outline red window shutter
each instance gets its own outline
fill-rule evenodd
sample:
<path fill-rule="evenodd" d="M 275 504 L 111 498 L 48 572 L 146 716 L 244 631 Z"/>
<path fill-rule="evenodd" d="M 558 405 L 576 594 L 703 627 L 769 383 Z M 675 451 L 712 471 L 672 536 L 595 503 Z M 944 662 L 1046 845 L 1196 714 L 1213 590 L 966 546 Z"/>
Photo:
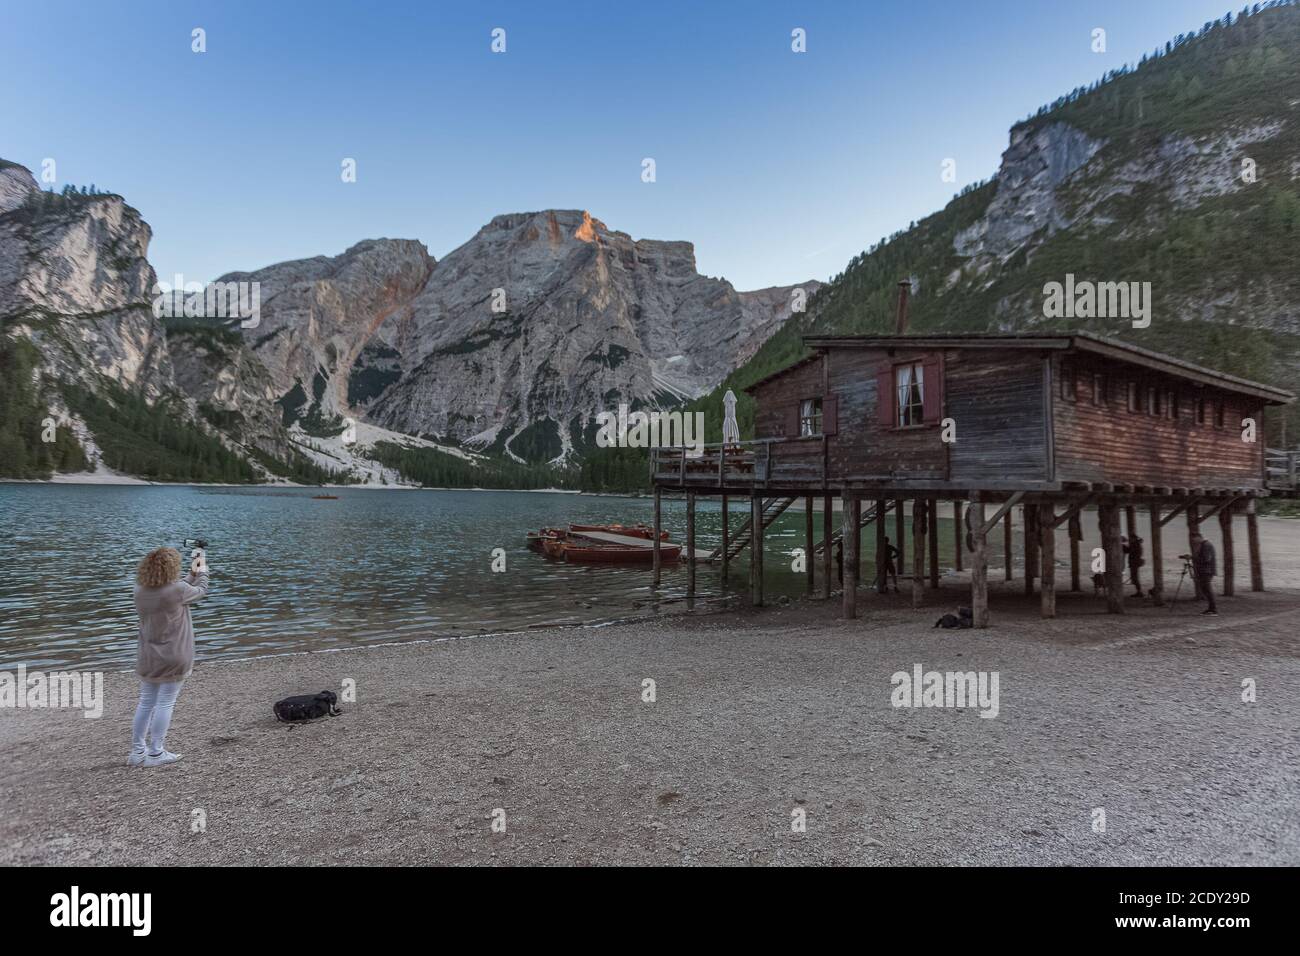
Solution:
<path fill-rule="evenodd" d="M 927 424 L 938 423 L 943 416 L 943 373 L 942 356 L 936 355 L 924 359 L 922 363 L 923 373 L 923 421 Z"/>
<path fill-rule="evenodd" d="M 879 424 L 886 427 L 894 427 L 896 423 L 897 402 L 894 378 L 894 371 L 892 365 L 886 364 L 877 374 L 878 418 Z"/>
<path fill-rule="evenodd" d="M 832 395 L 824 397 L 822 402 L 823 420 L 822 433 L 828 436 L 837 434 L 838 424 L 838 398 Z"/>
<path fill-rule="evenodd" d="M 796 404 L 787 408 L 784 434 L 786 438 L 798 437 L 800 433 L 800 406 L 797 402 Z"/>

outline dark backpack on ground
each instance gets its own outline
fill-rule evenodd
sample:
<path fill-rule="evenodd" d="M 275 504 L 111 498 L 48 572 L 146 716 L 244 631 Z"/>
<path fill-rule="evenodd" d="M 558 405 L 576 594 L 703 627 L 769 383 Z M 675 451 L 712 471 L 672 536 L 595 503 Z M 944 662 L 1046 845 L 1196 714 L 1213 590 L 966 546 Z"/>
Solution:
<path fill-rule="evenodd" d="M 288 697 L 275 703 L 273 708 L 276 718 L 283 722 L 300 722 L 318 719 L 328 716 L 337 716 L 341 712 L 337 706 L 337 697 L 332 691 L 323 691 L 314 695 L 301 695 Z"/>

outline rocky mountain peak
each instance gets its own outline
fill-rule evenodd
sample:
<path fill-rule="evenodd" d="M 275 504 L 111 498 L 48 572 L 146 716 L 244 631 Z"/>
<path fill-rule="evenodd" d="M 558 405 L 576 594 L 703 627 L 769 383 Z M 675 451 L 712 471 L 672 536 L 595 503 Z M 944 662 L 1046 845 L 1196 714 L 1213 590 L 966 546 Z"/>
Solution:
<path fill-rule="evenodd" d="M 39 187 L 31 172 L 24 166 L 0 160 L 0 215 L 24 205 L 34 192 L 39 191 Z"/>

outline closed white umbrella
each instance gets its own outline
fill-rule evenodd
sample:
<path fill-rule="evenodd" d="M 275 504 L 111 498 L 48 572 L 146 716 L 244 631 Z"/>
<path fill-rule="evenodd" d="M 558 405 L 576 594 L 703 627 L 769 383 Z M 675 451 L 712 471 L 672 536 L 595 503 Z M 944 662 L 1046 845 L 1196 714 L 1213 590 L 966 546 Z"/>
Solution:
<path fill-rule="evenodd" d="M 732 391 L 728 390 L 724 397 L 724 420 L 722 433 L 724 444 L 734 444 L 739 442 L 739 429 L 736 417 L 736 398 Z"/>

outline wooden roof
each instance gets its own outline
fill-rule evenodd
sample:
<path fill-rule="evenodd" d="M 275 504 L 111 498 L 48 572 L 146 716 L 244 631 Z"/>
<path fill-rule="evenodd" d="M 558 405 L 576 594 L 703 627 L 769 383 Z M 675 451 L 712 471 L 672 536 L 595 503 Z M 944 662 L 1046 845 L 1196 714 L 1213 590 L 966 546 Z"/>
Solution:
<path fill-rule="evenodd" d="M 803 345 L 819 352 L 837 348 L 990 349 L 1004 350 L 1011 349 L 1085 352 L 1114 360 L 1142 366 L 1187 380 L 1251 396 L 1272 404 L 1287 404 L 1295 400 L 1295 394 L 1282 389 L 1249 380 L 1114 339 L 1086 332 L 1056 334 L 1011 333 L 1005 334 L 936 333 L 932 334 L 837 336 L 804 336 Z M 749 392 L 817 358 L 815 354 L 763 378 L 743 390 Z"/>

